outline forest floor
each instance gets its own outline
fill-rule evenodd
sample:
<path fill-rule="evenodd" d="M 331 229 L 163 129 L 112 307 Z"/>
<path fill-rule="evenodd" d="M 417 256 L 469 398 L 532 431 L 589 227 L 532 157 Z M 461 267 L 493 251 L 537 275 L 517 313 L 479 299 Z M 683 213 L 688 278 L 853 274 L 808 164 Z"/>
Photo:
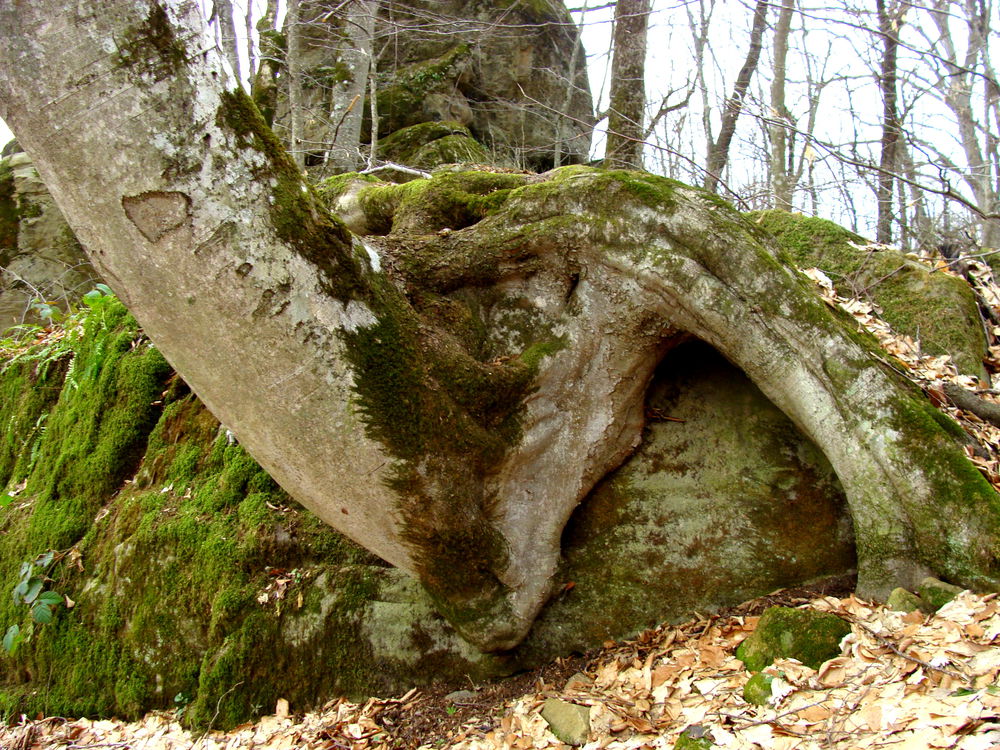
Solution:
<path fill-rule="evenodd" d="M 0 731 L 0 747 L 10 750 L 109 748 L 136 750 L 306 748 L 310 750 L 356 750 L 432 748 L 459 750 L 565 748 L 540 713 L 548 698 L 587 707 L 590 727 L 586 747 L 616 749 L 673 748 L 682 730 L 724 748 L 951 748 L 977 750 L 1000 747 L 1000 599 L 963 593 L 935 614 L 895 612 L 841 593 L 851 582 L 836 578 L 817 588 L 783 590 L 716 615 L 647 631 L 632 640 L 609 644 L 585 657 L 559 660 L 536 671 L 453 694 L 454 686 L 415 689 L 402 696 L 356 703 L 336 699 L 319 711 L 296 716 L 280 701 L 275 714 L 227 732 L 192 732 L 182 729 L 174 713 L 152 713 L 139 722 L 53 718 L 26 719 Z M 770 704 L 758 707 L 745 701 L 741 692 L 750 675 L 734 656 L 735 647 L 753 630 L 763 609 L 778 604 L 832 612 L 851 622 L 853 632 L 843 640 L 842 654 L 814 670 L 791 660 L 780 660 L 766 670 L 776 675 Z"/>
<path fill-rule="evenodd" d="M 274 714 L 228 732 L 184 730 L 175 712 L 153 713 L 136 722 L 25 716 L 0 731 L 1 750 L 112 748 L 132 750 L 304 748 L 310 750 L 355 750 L 435 748 L 454 750 L 566 748 L 540 713 L 548 700 L 581 706 L 589 722 L 585 749 L 633 750 L 674 747 L 683 731 L 691 739 L 685 747 L 764 748 L 856 748 L 1000 750 L 1000 597 L 965 592 L 933 614 L 896 612 L 851 595 L 851 580 L 840 578 L 805 588 L 783 590 L 725 611 L 677 625 L 665 625 L 583 656 L 557 660 L 535 671 L 481 685 L 420 687 L 400 696 L 353 703 L 338 698 L 316 712 L 294 715 L 285 701 L 279 701 Z M 979 443 L 967 452 L 986 477 L 1000 490 L 1000 428 L 953 405 L 945 392 L 957 385 L 987 402 L 1000 403 L 989 385 L 957 374 L 948 357 L 925 357 L 916 341 L 895 335 L 868 302 L 838 298 L 823 273 L 808 271 L 829 304 L 845 308 L 894 356 L 888 366 L 904 370 Z M 762 611 L 777 604 L 835 613 L 849 622 L 853 631 L 842 641 L 842 654 L 814 670 L 792 660 L 780 660 L 764 670 L 774 675 L 771 701 L 762 707 L 744 701 L 743 688 L 750 676 L 735 654 L 736 647 L 753 631 Z M 976 289 L 995 310 L 1000 310 L 1000 289 L 985 277 Z M 1000 371 L 1000 326 L 992 325 L 989 366 Z"/>

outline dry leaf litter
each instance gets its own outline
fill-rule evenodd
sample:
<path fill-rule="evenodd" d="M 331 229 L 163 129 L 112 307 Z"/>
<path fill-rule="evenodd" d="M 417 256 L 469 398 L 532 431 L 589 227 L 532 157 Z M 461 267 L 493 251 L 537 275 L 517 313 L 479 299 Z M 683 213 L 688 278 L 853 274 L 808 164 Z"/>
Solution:
<path fill-rule="evenodd" d="M 746 703 L 741 693 L 750 676 L 733 652 L 756 627 L 758 616 L 745 614 L 699 618 L 679 626 L 663 626 L 621 643 L 608 643 L 588 660 L 580 673 L 557 685 L 538 679 L 532 691 L 510 700 L 476 703 L 477 687 L 468 701 L 481 712 L 464 711 L 462 722 L 447 721 L 455 706 L 414 689 L 396 699 L 371 699 L 358 705 L 339 698 L 319 710 L 295 717 L 282 699 L 273 714 L 228 732 L 191 732 L 182 728 L 174 713 L 154 712 L 137 722 L 23 717 L 0 731 L 0 748 L 15 750 L 118 748 L 133 750 L 305 748 L 311 750 L 373 750 L 377 748 L 416 747 L 467 750 L 566 748 L 540 715 L 545 700 L 554 697 L 589 708 L 590 734 L 584 750 L 641 750 L 673 747 L 682 731 L 708 739 L 717 747 L 786 749 L 857 748 L 1000 750 L 1000 604 L 995 593 L 981 596 L 965 591 L 934 614 L 897 612 L 853 597 L 821 596 L 799 606 L 838 615 L 851 623 L 852 632 L 842 640 L 840 655 L 814 670 L 793 660 L 779 660 L 764 670 L 774 677 L 767 706 Z M 941 381 L 951 381 L 1000 403 L 985 383 L 958 374 L 949 357 L 922 354 L 918 341 L 893 333 L 870 302 L 839 297 L 823 271 L 808 269 L 827 303 L 845 309 L 894 356 L 885 362 L 915 380 L 989 451 L 990 458 L 971 457 L 994 485 L 1000 488 L 1000 429 L 951 406 L 939 389 Z M 440 732 L 416 740 L 405 729 L 408 715 L 440 712 Z M 1000 292 L 986 266 L 971 262 L 975 287 L 990 304 L 1000 307 Z M 1000 366 L 1000 327 L 992 327 L 989 365 Z"/>

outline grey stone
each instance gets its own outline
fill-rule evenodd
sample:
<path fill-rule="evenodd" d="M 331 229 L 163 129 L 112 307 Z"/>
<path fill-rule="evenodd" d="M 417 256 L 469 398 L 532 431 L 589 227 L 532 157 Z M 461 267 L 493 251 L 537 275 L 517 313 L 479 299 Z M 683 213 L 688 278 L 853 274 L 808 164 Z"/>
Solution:
<path fill-rule="evenodd" d="M 924 611 L 935 612 L 953 599 L 964 590 L 960 587 L 944 582 L 932 577 L 926 577 L 919 586 L 919 594 L 922 601 Z"/>
<path fill-rule="evenodd" d="M 542 717 L 548 724 L 551 731 L 558 739 L 567 744 L 577 746 L 585 744 L 588 739 L 590 730 L 589 707 L 575 704 L 556 698 L 548 698 L 545 703 L 541 713 Z"/>
<path fill-rule="evenodd" d="M 891 592 L 886 604 L 889 609 L 902 612 L 911 612 L 922 608 L 922 601 L 920 597 L 913 593 L 901 587 L 898 587 Z"/>

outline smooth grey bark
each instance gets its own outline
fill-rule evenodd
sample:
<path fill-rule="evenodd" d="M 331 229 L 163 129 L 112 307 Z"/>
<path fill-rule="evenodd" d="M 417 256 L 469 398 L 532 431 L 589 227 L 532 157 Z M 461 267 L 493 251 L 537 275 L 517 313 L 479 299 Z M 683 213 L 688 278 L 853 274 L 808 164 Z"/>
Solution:
<path fill-rule="evenodd" d="M 786 128 L 786 124 L 794 124 L 785 102 L 786 65 L 791 24 L 795 0 L 782 0 L 775 29 L 773 46 L 774 62 L 770 92 L 771 122 L 768 127 L 771 153 L 770 159 L 771 186 L 774 202 L 774 207 L 786 210 L 792 210 L 792 198 L 795 185 L 789 160 L 789 144 L 793 136 L 792 131 Z"/>
<path fill-rule="evenodd" d="M 303 24 L 301 16 L 302 0 L 288 0 L 284 26 L 287 48 L 285 58 L 285 68 L 287 79 L 287 93 L 289 114 L 288 121 L 288 146 L 290 154 L 300 169 L 305 167 L 305 145 L 303 141 L 303 122 L 305 114 L 302 104 L 303 96 L 302 44 Z"/>
<path fill-rule="evenodd" d="M 876 229 L 876 242 L 887 244 L 892 241 L 892 210 L 898 160 L 897 154 L 901 131 L 897 103 L 897 54 L 899 43 L 899 26 L 902 22 L 902 15 L 896 3 L 877 0 L 877 10 L 882 49 L 879 82 L 883 103 L 880 168 L 877 178 L 877 195 L 878 213 Z"/>
<path fill-rule="evenodd" d="M 642 438 L 644 390 L 662 353 L 686 337 L 701 337 L 737 365 L 826 453 L 846 489 L 858 545 L 860 590 L 883 595 L 896 585 L 914 585 L 930 571 L 971 587 L 995 587 L 1000 579 L 999 500 L 925 401 L 855 340 L 796 272 L 782 266 L 767 239 L 714 196 L 644 174 L 569 168 L 541 177 L 443 175 L 404 188 L 370 186 L 389 202 L 364 201 L 358 190 L 340 197 L 357 230 L 391 219 L 393 233 L 382 239 L 353 237 L 321 205 L 246 96 L 233 91 L 193 3 L 117 0 L 60 14 L 58 0 L 0 0 L 0 116 L 11 123 L 98 269 L 193 390 L 289 493 L 337 529 L 420 579 L 458 631 L 485 651 L 509 648 L 522 640 L 555 586 L 561 531 L 574 508 L 600 478 L 622 461 Z M 479 361 L 462 349 L 461 340 L 409 303 L 404 290 L 512 302 L 487 313 L 488 330 L 502 332 L 509 309 L 521 309 L 533 323 L 528 342 L 513 335 L 493 360 Z M 490 216 L 454 227 L 446 203 L 471 192 L 489 193 L 497 179 L 519 185 Z M 472 408 L 504 382 L 522 383 L 501 407 L 517 414 L 517 426 L 497 441 Z M 460 439 L 479 435 L 489 471 L 473 472 Z M 456 367 L 463 379 L 449 392 L 448 373 Z M 469 377 L 480 384 L 471 394 L 460 387 Z M 436 189 L 463 180 L 464 192 Z"/>
<path fill-rule="evenodd" d="M 224 54 L 237 78 L 242 81 L 242 75 L 240 61 L 237 49 L 237 43 L 234 8 L 231 0 L 213 0 L 213 16 L 219 41 Z"/>
<path fill-rule="evenodd" d="M 615 9 L 615 22 L 613 36 L 613 50 L 605 164 L 612 168 L 642 169 L 642 158 L 645 134 L 643 124 L 646 100 L 645 93 L 645 63 L 647 40 L 647 29 L 650 6 L 649 0 L 618 0 Z"/>

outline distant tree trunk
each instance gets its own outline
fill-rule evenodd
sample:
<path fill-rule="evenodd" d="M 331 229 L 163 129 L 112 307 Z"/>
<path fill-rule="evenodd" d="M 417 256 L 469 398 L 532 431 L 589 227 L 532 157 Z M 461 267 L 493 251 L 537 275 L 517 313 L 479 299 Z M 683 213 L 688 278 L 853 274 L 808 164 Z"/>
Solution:
<path fill-rule="evenodd" d="M 781 0 L 781 7 L 774 35 L 774 67 L 771 88 L 770 116 L 772 120 L 769 129 L 771 151 L 770 158 L 771 183 L 774 207 L 791 211 L 794 189 L 794 182 L 789 164 L 790 159 L 789 148 L 790 132 L 786 125 L 792 121 L 785 102 L 786 63 L 789 37 L 795 0 Z"/>
<path fill-rule="evenodd" d="M 582 42 L 582 36 L 589 0 L 584 0 L 581 11 L 580 23 L 571 31 L 574 41 L 566 83 L 566 93 L 559 111 L 553 114 L 556 120 L 553 155 L 553 166 L 558 167 L 562 164 L 563 146 L 566 137 L 567 129 L 566 124 L 567 118 L 565 113 L 569 112 L 575 93 L 580 55 L 583 51 Z"/>
<path fill-rule="evenodd" d="M 758 64 L 762 46 L 762 39 L 766 24 L 769 0 L 758 0 L 755 9 L 749 49 L 743 65 L 737 77 L 733 92 L 726 102 L 722 115 L 722 122 L 719 134 L 715 142 L 710 144 L 707 158 L 704 188 L 715 192 L 728 160 L 729 149 L 734 135 L 738 119 L 741 114 L 747 90 Z"/>
<path fill-rule="evenodd" d="M 237 47 L 237 39 L 235 31 L 235 15 L 232 0 L 213 0 L 213 14 L 218 40 L 225 57 L 229 63 L 237 79 L 241 81 L 243 77 Z"/>
<path fill-rule="evenodd" d="M 285 51 L 281 36 L 276 27 L 276 0 L 267 0 L 263 14 L 256 25 L 259 42 L 259 58 L 257 67 L 251 78 L 251 96 L 269 126 L 273 125 L 274 117 L 277 104 L 277 78 L 285 59 Z"/>
<path fill-rule="evenodd" d="M 897 166 L 897 146 L 900 135 L 900 125 L 897 107 L 897 53 L 899 42 L 898 32 L 901 19 L 898 6 L 891 0 L 887 8 L 886 0 L 876 0 L 879 25 L 879 33 L 882 40 L 882 55 L 879 81 L 883 102 L 880 168 L 877 184 L 877 199 L 878 209 L 876 239 L 878 243 L 889 244 L 892 240 L 893 200 Z"/>
<path fill-rule="evenodd" d="M 340 48 L 338 56 L 346 71 L 345 81 L 332 86 L 330 121 L 333 129 L 327 159 L 334 172 L 352 171 L 358 167 L 360 155 L 359 151 L 364 113 L 364 95 L 374 69 L 374 42 L 378 0 L 349 0 L 341 9 L 346 39 Z"/>
<path fill-rule="evenodd" d="M 650 0 L 618 0 L 615 11 L 615 22 L 613 36 L 613 49 L 607 141 L 605 162 L 608 167 L 630 169 L 642 169 L 643 140 L 644 134 L 643 121 L 646 101 L 645 92 L 645 64 L 648 18 L 650 10 Z"/>
<path fill-rule="evenodd" d="M 949 0 L 933 0 L 928 10 L 938 34 L 931 61 L 943 64 L 944 72 L 934 84 L 938 96 L 953 114 L 965 159 L 960 174 L 973 193 L 978 209 L 987 214 L 997 213 L 1000 209 L 1000 163 L 994 164 L 989 157 L 990 145 L 996 155 L 1000 134 L 989 129 L 989 120 L 979 121 L 973 102 L 974 80 L 991 69 L 989 59 L 990 15 L 985 4 L 976 0 L 967 0 L 962 5 Z M 1000 219 L 985 219 L 981 221 L 982 245 L 993 248 L 1000 248 Z M 956 11 L 959 4 L 964 11 L 966 46 L 963 54 L 959 53 L 951 27 L 951 22 L 959 16 Z M 987 101 L 995 104 L 998 94 L 995 77 L 991 83 L 987 77 Z"/>
<path fill-rule="evenodd" d="M 302 0 L 288 0 L 284 27 L 287 46 L 285 61 L 285 68 L 288 79 L 289 133 L 288 138 L 290 154 L 298 167 L 303 170 L 305 162 L 305 150 L 302 142 L 303 132 L 303 109 L 302 105 L 303 85 L 301 65 L 301 36 L 302 32 L 300 14 Z"/>
<path fill-rule="evenodd" d="M 371 53 L 369 61 L 367 81 L 367 87 L 369 99 L 370 138 L 368 158 L 368 168 L 375 167 L 378 152 L 378 141 L 379 123 L 377 74 L 378 70 L 377 66 L 378 60 L 376 56 L 373 41 L 371 47 Z"/>

